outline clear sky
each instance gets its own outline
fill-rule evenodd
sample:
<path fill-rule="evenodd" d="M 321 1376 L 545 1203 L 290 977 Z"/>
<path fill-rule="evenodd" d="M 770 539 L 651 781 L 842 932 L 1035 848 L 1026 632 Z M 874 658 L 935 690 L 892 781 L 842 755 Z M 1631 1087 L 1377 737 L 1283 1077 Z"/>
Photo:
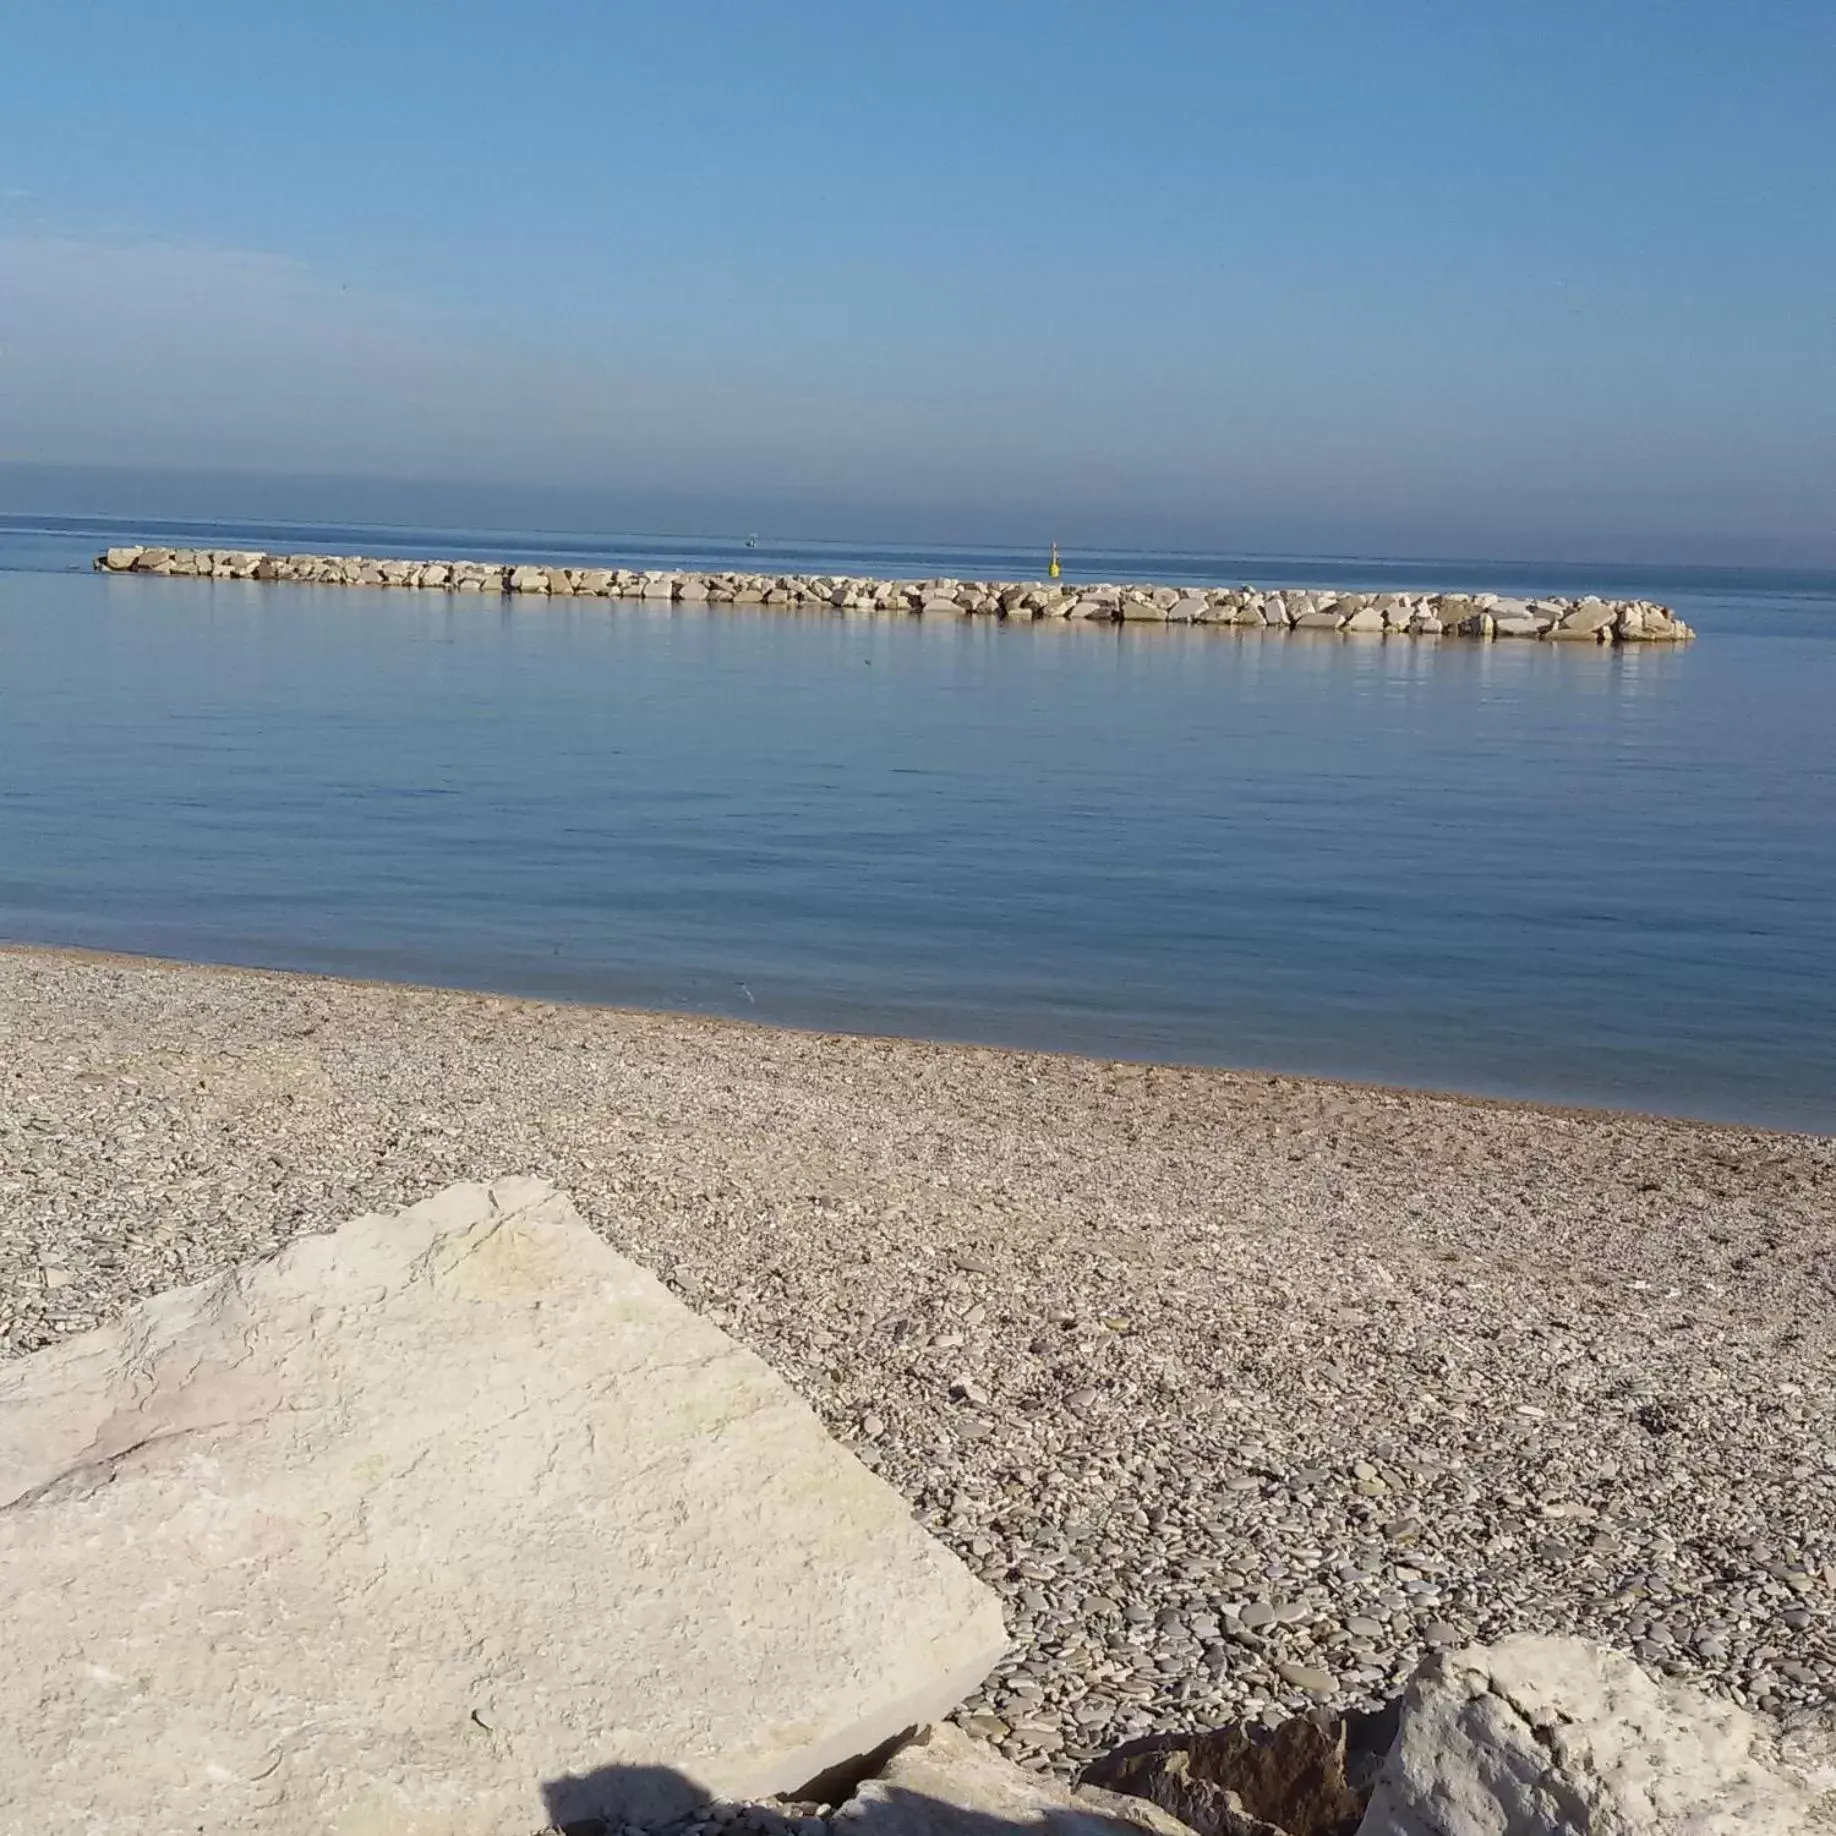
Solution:
<path fill-rule="evenodd" d="M 1051 0 L 934 0 L 897 9 L 863 0 L 439 0 L 12 0 L 0 58 L 0 461 L 433 480 L 567 491 L 598 526 L 1364 552 L 1792 561 L 1836 560 L 1836 9 L 1825 0 Z"/>

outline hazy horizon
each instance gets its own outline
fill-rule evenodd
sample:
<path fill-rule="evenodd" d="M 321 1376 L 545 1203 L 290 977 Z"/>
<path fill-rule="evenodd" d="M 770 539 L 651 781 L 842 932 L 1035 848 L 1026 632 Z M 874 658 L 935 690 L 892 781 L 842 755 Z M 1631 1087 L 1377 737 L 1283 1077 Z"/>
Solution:
<path fill-rule="evenodd" d="M 294 520 L 404 520 L 374 503 L 427 505 L 405 519 L 696 532 L 766 528 L 822 539 L 1802 566 L 1836 561 L 1836 324 L 1829 188 L 1836 134 L 1820 91 L 1836 50 L 1836 17 L 1792 0 L 1752 17 L 1700 0 L 1470 14 L 1431 4 L 1120 8 L 942 4 L 917 18 L 810 0 L 762 11 L 485 4 L 437 25 L 332 0 L 306 18 L 199 3 L 182 29 L 110 0 L 81 11 L 28 2 L 8 38 L 14 76 L 0 159 L 0 511 L 88 483 L 99 498 L 64 513 L 276 517 L 283 485 L 303 500 Z"/>
<path fill-rule="evenodd" d="M 325 526 L 423 531 L 467 538 L 553 536 L 559 539 L 735 541 L 754 534 L 769 544 L 828 544 L 872 549 L 1044 550 L 1055 541 L 1065 553 L 1182 555 L 1339 561 L 1495 563 L 1634 570 L 1654 567 L 1820 574 L 1836 567 L 1836 542 L 1823 551 L 1777 559 L 1705 540 L 1651 546 L 1605 543 L 1595 552 L 1580 544 L 1541 552 L 1452 542 L 1437 547 L 1297 541 L 1206 539 L 1203 531 L 1174 532 L 1158 542 L 1138 531 L 1110 539 L 1045 534 L 974 516 L 915 519 L 904 506 L 812 505 L 797 522 L 765 522 L 737 514 L 745 505 L 597 494 L 567 487 L 491 486 L 436 480 L 372 479 L 277 474 L 157 473 L 115 468 L 43 467 L 0 461 L 0 519 L 93 522 L 127 529 L 163 524 L 272 528 Z"/>

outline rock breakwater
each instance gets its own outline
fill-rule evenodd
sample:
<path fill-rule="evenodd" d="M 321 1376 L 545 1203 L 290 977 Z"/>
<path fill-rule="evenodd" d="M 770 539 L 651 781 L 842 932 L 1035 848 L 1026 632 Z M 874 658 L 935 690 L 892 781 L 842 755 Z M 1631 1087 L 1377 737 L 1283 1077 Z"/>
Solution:
<path fill-rule="evenodd" d="M 1576 641 L 1596 644 L 1688 641 L 1695 632 L 1669 608 L 1648 601 L 1411 591 L 1367 592 L 1321 589 L 973 581 L 942 578 L 914 581 L 835 575 L 775 575 L 720 571 L 665 571 L 134 546 L 109 548 L 94 565 L 109 572 L 338 586 L 623 599 L 949 617 L 988 616 L 1012 621 L 1077 620 L 1126 624 L 1177 624 L 1389 636 Z"/>

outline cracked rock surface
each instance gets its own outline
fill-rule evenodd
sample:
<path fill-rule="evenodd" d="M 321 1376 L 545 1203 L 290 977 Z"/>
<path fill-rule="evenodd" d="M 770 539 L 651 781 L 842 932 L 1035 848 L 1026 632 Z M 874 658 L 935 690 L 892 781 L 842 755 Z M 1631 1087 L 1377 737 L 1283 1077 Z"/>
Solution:
<path fill-rule="evenodd" d="M 914 1522 L 897 1494 L 851 1459 L 771 1370 L 605 1245 L 539 1180 L 456 1186 L 400 1215 L 364 1217 L 211 1281 L 142 1303 L 111 1326 L 0 1369 L 0 1719 L 10 1747 L 0 1774 L 0 1828 L 57 1836 L 104 1830 L 508 1836 L 591 1817 L 658 1823 L 700 1800 L 792 1790 L 947 1712 L 1005 1647 L 996 1598 Z"/>
<path fill-rule="evenodd" d="M 1748 1713 L 1680 1684 L 1650 1677 L 1631 1659 L 1575 1640 L 1520 1636 L 1486 1647 L 1439 1655 L 1425 1665 L 1404 1702 L 1398 1738 L 1378 1777 L 1359 1836 L 1592 1836 L 1794 1836 L 1809 1830 L 1817 1797 L 1825 1797 L 1818 1821 L 1836 1817 L 1836 1775 L 1825 1766 L 1814 1784 L 1782 1771 L 1770 1732 Z"/>
<path fill-rule="evenodd" d="M 1790 1721 L 1836 1701 L 1836 1141 L 1274 1077 L 830 1035 L 301 977 L 21 951 L 0 954 L 0 1343 L 21 1354 L 115 1317 L 131 1302 L 362 1211 L 408 1204 L 456 1180 L 530 1170 L 567 1190 L 592 1228 L 771 1364 L 1003 1598 L 1014 1647 L 960 1719 L 1028 1768 L 1065 1773 L 1132 1736 L 1389 1700 L 1427 1652 L 1526 1631 L 1583 1634 L 1635 1654 L 1647 1668 Z"/>

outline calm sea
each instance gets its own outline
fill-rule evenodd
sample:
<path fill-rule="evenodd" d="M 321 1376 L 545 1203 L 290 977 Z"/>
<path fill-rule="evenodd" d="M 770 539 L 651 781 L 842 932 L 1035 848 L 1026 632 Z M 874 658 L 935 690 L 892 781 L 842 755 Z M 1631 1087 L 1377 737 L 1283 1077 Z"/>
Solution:
<path fill-rule="evenodd" d="M 1037 576 L 1037 555 L 342 529 L 24 521 L 0 522 L 0 936 L 853 1029 L 1282 1070 L 1836 1130 L 1836 577 L 1802 574 L 1148 555 L 1070 557 L 1083 577 L 1624 592 L 1673 602 L 1702 634 L 1688 650 L 1282 638 L 1202 630 L 1109 629 L 520 600 L 95 576 L 87 561 L 108 540 L 927 575 Z"/>

